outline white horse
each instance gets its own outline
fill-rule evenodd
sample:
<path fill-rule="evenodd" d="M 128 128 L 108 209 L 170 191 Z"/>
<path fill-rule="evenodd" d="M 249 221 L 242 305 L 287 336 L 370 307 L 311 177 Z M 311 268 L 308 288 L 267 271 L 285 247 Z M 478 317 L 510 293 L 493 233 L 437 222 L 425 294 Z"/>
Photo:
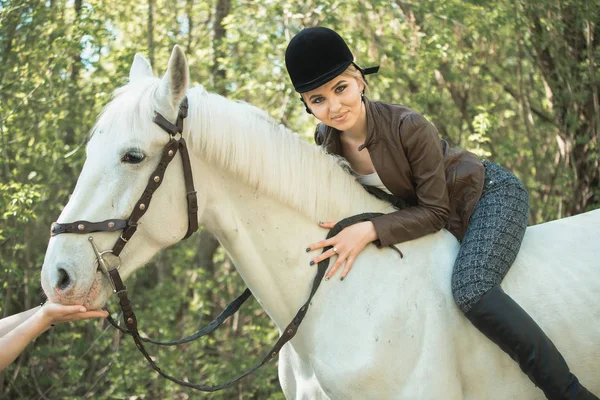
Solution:
<path fill-rule="evenodd" d="M 325 237 L 326 232 L 317 226 L 317 220 L 337 220 L 363 212 L 391 212 L 390 206 L 370 196 L 333 158 L 280 125 L 258 108 L 206 92 L 201 85 L 188 90 L 189 70 L 183 50 L 175 46 L 164 78 L 155 78 L 148 62 L 137 54 L 131 68 L 130 83 L 118 90 L 99 118 L 87 146 L 87 158 L 73 194 L 58 222 L 127 218 L 155 168 L 168 135 L 151 121 L 155 110 L 174 122 L 182 98 L 187 95 L 191 108 L 182 133 L 191 146 L 191 158 L 200 207 L 199 220 L 223 245 L 250 289 L 281 331 L 307 298 L 316 269 L 308 264 L 315 255 L 304 252 L 305 246 Z M 478 332 L 455 306 L 450 287 L 451 270 L 460 244 L 448 231 L 444 230 L 400 245 L 404 258 L 391 250 L 367 246 L 344 281 L 334 279 L 322 283 L 295 338 L 283 347 L 279 360 L 279 379 L 287 399 L 499 399 L 544 399 L 543 395 L 504 352 Z M 600 264 L 597 246 L 600 235 L 600 209 L 585 214 L 528 228 L 518 257 L 504 281 L 503 288 L 535 318 L 564 355 L 572 370 L 591 391 L 600 394 Z M 109 281 L 95 266 L 95 257 L 86 235 L 60 235 L 50 239 L 42 273 L 43 290 L 52 301 L 69 304 L 82 303 L 94 309 L 103 306 L 111 292 Z M 126 278 L 159 251 L 181 240 L 187 229 L 187 211 L 181 163 L 177 160 L 171 163 L 146 215 L 140 221 L 138 232 L 122 252 L 121 274 Z M 100 249 L 111 249 L 119 232 L 92 233 Z M 130 159 L 143 160 L 136 164 L 122 161 L 125 154 Z"/>

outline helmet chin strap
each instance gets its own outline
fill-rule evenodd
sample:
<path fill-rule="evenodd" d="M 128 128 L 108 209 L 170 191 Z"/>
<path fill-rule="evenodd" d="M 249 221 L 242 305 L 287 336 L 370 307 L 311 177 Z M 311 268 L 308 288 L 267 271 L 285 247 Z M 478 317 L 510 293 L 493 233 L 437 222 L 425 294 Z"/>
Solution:
<path fill-rule="evenodd" d="M 305 111 L 309 114 L 313 114 L 311 110 L 310 109 L 302 96 L 300 96 L 300 98 L 305 107 Z"/>

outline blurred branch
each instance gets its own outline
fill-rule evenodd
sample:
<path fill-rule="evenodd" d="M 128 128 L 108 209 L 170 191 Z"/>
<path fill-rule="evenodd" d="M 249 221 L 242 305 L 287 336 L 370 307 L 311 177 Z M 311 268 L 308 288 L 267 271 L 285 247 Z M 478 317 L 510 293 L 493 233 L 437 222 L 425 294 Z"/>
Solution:
<path fill-rule="evenodd" d="M 525 88 L 523 77 L 523 60 L 524 56 L 522 38 L 519 10 L 518 5 L 515 9 L 515 18 L 516 24 L 515 28 L 516 32 L 517 52 L 518 59 L 517 66 L 518 87 L 519 99 L 518 101 L 522 112 L 523 121 L 535 168 L 534 177 L 537 177 L 541 170 L 537 154 L 536 146 L 534 137 L 532 133 L 531 125 L 534 121 L 531 117 L 531 107 L 527 90 Z M 532 215 L 534 225 L 536 222 L 534 214 Z"/>
<path fill-rule="evenodd" d="M 39 385 L 37 377 L 35 372 L 35 368 L 33 367 L 31 368 L 30 369 L 30 374 L 33 380 L 36 391 L 39 395 L 41 399 L 46 400 L 50 400 L 49 398 L 45 396 L 45 395 L 42 391 Z"/>
<path fill-rule="evenodd" d="M 598 90 L 599 85 L 595 78 L 596 67 L 594 66 L 593 47 L 594 40 L 591 23 L 589 19 L 586 19 L 586 41 L 588 64 L 588 71 L 590 82 L 590 89 L 592 93 L 593 113 L 593 117 L 591 121 L 592 125 L 592 131 L 596 138 L 597 144 L 597 157 L 600 162 L 600 108 Z M 585 3 L 589 6 L 589 1 Z M 599 184 L 600 186 L 600 179 Z"/>
<path fill-rule="evenodd" d="M 481 64 L 479 67 L 484 71 L 489 74 L 496 83 L 502 86 L 503 90 L 512 96 L 517 102 L 521 102 L 521 99 L 519 95 L 516 90 L 509 85 L 505 83 L 486 66 Z M 544 121 L 558 127 L 558 126 L 555 120 L 540 109 L 533 106 L 530 106 L 532 112 Z"/>
<path fill-rule="evenodd" d="M 2 145 L 3 162 L 4 176 L 4 182 L 9 182 L 10 174 L 10 169 L 8 163 L 9 163 L 9 159 L 4 132 L 4 122 L 2 118 L 2 114 L 0 112 L 0 134 Z"/>

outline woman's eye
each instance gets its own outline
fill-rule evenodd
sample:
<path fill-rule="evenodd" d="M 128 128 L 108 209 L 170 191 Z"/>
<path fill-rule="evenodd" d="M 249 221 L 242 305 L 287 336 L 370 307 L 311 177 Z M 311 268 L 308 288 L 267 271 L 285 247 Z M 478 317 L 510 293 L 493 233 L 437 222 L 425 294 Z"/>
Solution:
<path fill-rule="evenodd" d="M 322 102 L 324 100 L 322 99 L 324 98 L 321 97 L 313 99 L 312 103 L 314 104 L 318 104 Z"/>
<path fill-rule="evenodd" d="M 346 87 L 347 86 L 340 86 L 338 87 L 337 87 L 335 91 L 337 92 L 335 93 L 340 93 L 344 91 Z"/>
<path fill-rule="evenodd" d="M 129 151 L 121 158 L 121 162 L 132 164 L 136 164 L 141 162 L 144 158 L 145 157 L 143 153 L 136 151 Z"/>

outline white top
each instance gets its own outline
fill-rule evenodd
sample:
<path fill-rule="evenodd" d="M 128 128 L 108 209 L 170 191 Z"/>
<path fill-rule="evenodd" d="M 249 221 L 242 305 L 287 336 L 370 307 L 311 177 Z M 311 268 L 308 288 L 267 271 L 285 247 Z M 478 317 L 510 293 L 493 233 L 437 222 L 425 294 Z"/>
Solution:
<path fill-rule="evenodd" d="M 372 174 L 364 175 L 359 174 L 352 170 L 353 175 L 355 176 L 357 181 L 363 185 L 373 186 L 386 192 L 389 194 L 393 194 L 385 187 L 376 171 Z"/>

